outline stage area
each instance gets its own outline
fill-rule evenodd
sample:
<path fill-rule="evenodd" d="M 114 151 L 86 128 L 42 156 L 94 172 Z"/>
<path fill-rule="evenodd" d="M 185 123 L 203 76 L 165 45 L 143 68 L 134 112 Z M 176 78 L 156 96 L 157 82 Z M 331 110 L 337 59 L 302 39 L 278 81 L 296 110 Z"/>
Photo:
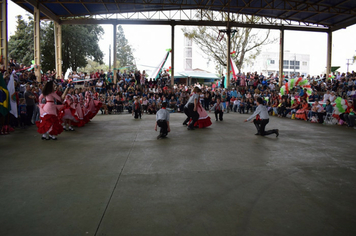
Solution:
<path fill-rule="evenodd" d="M 134 120 L 130 114 L 110 115 L 97 115 L 90 123 L 74 132 L 63 132 L 56 141 L 42 141 L 35 127 L 0 136 L 0 236 L 58 236 L 100 235 L 127 236 L 155 236 L 184 235 L 191 236 L 210 235 L 214 236 L 237 235 L 274 235 L 288 236 L 297 235 L 309 236 L 322 235 L 356 235 L 356 157 L 355 152 L 356 130 L 345 127 L 328 126 L 301 121 L 272 117 L 267 127 L 280 129 L 280 136 L 271 135 L 267 137 L 255 136 L 256 131 L 253 124 L 243 122 L 248 116 L 235 113 L 224 114 L 224 122 L 217 122 L 213 119 L 213 125 L 205 129 L 189 131 L 181 125 L 185 115 L 174 113 L 171 117 L 171 132 L 166 139 L 156 140 L 158 133 L 154 131 L 155 115 L 144 115 L 142 120 Z"/>

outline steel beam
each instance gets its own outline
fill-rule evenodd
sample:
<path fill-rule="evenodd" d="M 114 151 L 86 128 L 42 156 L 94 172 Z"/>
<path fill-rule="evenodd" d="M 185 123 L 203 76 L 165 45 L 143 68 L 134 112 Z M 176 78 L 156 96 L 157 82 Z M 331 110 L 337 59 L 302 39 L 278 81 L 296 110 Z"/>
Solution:
<path fill-rule="evenodd" d="M 3 66 L 4 64 L 4 69 L 6 69 L 7 71 L 8 65 L 8 46 L 7 37 L 8 33 L 7 26 L 7 0 L 1 0 L 0 2 L 1 6 L 0 13 L 0 27 L 1 25 L 0 34 L 0 55 Z"/>
<path fill-rule="evenodd" d="M 119 24 L 123 25 L 127 24 L 138 25 L 172 25 L 201 26 L 212 26 L 227 27 L 227 21 L 208 21 L 186 20 L 143 20 L 121 19 L 73 19 L 71 20 L 62 20 L 60 24 Z M 274 29 L 278 30 L 282 29 L 296 31 L 301 31 L 322 32 L 327 33 L 329 29 L 328 27 L 319 28 L 317 27 L 295 26 L 270 24 L 257 24 L 238 22 L 229 22 L 231 27 L 253 28 L 264 29 Z"/>
<path fill-rule="evenodd" d="M 280 52 L 279 59 L 279 88 L 283 87 L 282 86 L 283 76 L 283 72 L 284 50 L 284 29 L 281 29 L 280 32 L 280 47 L 279 54 Z"/>
<path fill-rule="evenodd" d="M 174 59 L 175 47 L 174 42 L 175 44 L 174 38 L 175 40 L 175 29 L 173 24 L 171 27 L 171 85 L 173 89 L 174 83 Z"/>
<path fill-rule="evenodd" d="M 41 61 L 40 42 L 40 12 L 39 8 L 36 8 L 35 6 L 33 16 L 34 14 L 34 58 L 35 64 L 34 69 L 35 75 L 37 79 L 38 82 L 41 82 Z"/>
<path fill-rule="evenodd" d="M 327 59 L 326 74 L 329 75 L 331 74 L 331 70 L 332 56 L 332 31 L 330 31 L 329 33 L 328 31 L 327 37 L 328 35 L 327 44 Z"/>
<path fill-rule="evenodd" d="M 56 73 L 57 77 L 60 76 L 62 76 L 62 34 L 61 25 L 55 22 L 54 23 L 54 29 L 55 47 L 55 59 Z"/>

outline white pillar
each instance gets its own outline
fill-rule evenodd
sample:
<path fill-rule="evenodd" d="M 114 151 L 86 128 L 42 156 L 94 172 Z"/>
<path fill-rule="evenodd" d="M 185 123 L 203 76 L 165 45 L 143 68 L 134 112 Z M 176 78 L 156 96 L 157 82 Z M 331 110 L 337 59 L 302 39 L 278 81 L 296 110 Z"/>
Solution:
<path fill-rule="evenodd" d="M 55 47 L 55 65 L 57 76 L 61 76 L 62 74 L 62 40 L 61 29 L 61 25 L 55 22 L 54 23 L 54 29 Z"/>
<path fill-rule="evenodd" d="M 332 52 L 332 31 L 330 31 L 326 34 L 328 35 L 327 44 L 327 65 L 326 69 L 327 67 L 326 73 L 327 75 L 331 74 Z"/>

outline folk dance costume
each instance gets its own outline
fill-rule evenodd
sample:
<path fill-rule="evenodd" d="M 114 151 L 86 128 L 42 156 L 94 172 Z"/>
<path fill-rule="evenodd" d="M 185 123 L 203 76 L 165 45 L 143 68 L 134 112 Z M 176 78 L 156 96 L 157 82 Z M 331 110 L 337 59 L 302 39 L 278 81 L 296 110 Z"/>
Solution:
<path fill-rule="evenodd" d="M 253 120 L 255 126 L 257 130 L 257 133 L 254 135 L 259 135 L 263 136 L 272 134 L 275 133 L 277 138 L 279 135 L 279 130 L 277 129 L 270 130 L 266 131 L 265 130 L 266 125 L 269 123 L 269 117 L 267 108 L 263 105 L 263 101 L 260 97 L 257 99 L 257 103 L 258 105 L 255 112 L 246 120 L 245 121 L 245 122 L 250 121 L 254 118 L 256 117 L 257 118 Z"/>
<path fill-rule="evenodd" d="M 53 92 L 46 96 L 45 96 L 41 94 L 39 98 L 40 104 L 39 102 L 40 114 L 40 121 L 36 121 L 36 125 L 38 128 L 38 133 L 42 134 L 42 139 L 46 139 L 47 140 L 51 139 L 56 140 L 56 136 L 63 132 L 63 128 L 61 124 L 62 123 L 59 118 L 58 115 L 58 111 L 63 106 L 57 105 L 56 106 L 56 101 L 61 101 L 61 98 L 54 92 Z M 46 101 L 43 104 L 42 101 Z"/>
<path fill-rule="evenodd" d="M 157 132 L 157 126 L 161 127 L 160 128 L 160 133 L 157 137 L 157 139 L 163 138 L 167 136 L 170 131 L 169 121 L 170 117 L 170 113 L 166 110 L 166 103 L 164 103 L 163 105 L 162 103 L 162 107 L 156 114 L 156 125 L 155 129 Z"/>
<path fill-rule="evenodd" d="M 65 97 L 64 104 L 64 108 L 60 116 L 65 124 L 64 123 L 63 129 L 67 130 L 74 131 L 74 130 L 71 125 L 72 122 L 78 122 L 79 119 L 76 113 L 77 112 L 76 107 L 74 103 L 74 99 L 73 99 L 72 95 L 68 94 Z M 66 125 L 68 122 L 69 127 L 67 129 Z"/>
<path fill-rule="evenodd" d="M 219 115 L 219 120 L 222 121 L 223 121 L 224 106 L 223 105 L 220 101 L 218 98 L 217 104 L 216 102 L 213 107 L 209 110 L 214 111 L 215 115 L 216 121 L 218 121 L 218 117 Z"/>
<path fill-rule="evenodd" d="M 135 101 L 132 106 L 133 114 L 135 119 L 141 118 L 139 119 L 141 119 L 142 112 L 141 105 L 138 101 Z"/>
<path fill-rule="evenodd" d="M 88 121 L 92 119 L 96 114 L 95 112 L 96 110 L 95 104 L 91 94 L 88 90 L 85 95 L 85 110 L 85 116 L 87 120 Z"/>
<path fill-rule="evenodd" d="M 197 111 L 199 115 L 199 117 L 197 121 L 194 126 L 195 127 L 201 128 L 210 127 L 208 126 L 212 125 L 211 119 L 207 112 L 206 111 L 202 106 L 200 102 L 199 102 L 197 106 Z"/>
<path fill-rule="evenodd" d="M 199 117 L 199 115 L 197 111 L 194 111 L 195 105 L 196 107 L 198 102 L 200 98 L 200 97 L 199 93 L 193 92 L 190 97 L 188 101 L 184 107 L 184 112 L 187 116 L 186 120 L 183 123 L 183 125 L 187 125 L 191 118 L 192 120 L 188 126 L 188 130 L 193 130 L 194 128 L 195 123 L 198 121 Z"/>
<path fill-rule="evenodd" d="M 80 101 L 81 99 L 79 94 L 74 94 L 76 95 L 73 95 L 75 110 L 76 108 L 76 116 L 77 122 L 73 124 L 78 127 L 81 127 L 85 125 L 84 114 L 82 106 Z"/>
<path fill-rule="evenodd" d="M 99 93 L 95 92 L 97 93 L 94 93 L 93 100 L 95 108 L 95 112 L 94 110 L 95 115 L 97 114 L 102 106 L 102 103 L 99 98 Z"/>

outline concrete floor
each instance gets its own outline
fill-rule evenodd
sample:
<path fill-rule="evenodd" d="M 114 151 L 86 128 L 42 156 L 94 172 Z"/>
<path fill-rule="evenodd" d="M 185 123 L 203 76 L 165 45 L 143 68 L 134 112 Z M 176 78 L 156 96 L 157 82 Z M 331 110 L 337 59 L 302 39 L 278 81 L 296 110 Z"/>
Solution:
<path fill-rule="evenodd" d="M 224 115 L 224 122 L 214 122 L 210 128 L 191 131 L 182 126 L 183 114 L 171 114 L 171 132 L 166 139 L 156 140 L 157 134 L 154 130 L 155 115 L 146 115 L 140 120 L 134 120 L 131 115 L 97 115 L 90 123 L 74 132 L 63 132 L 57 141 L 42 141 L 34 126 L 0 138 L 0 236 L 113 235 L 165 236 L 174 235 L 259 235 L 324 235 L 356 235 L 356 159 L 355 152 L 356 130 L 337 126 L 327 126 L 300 121 L 272 117 L 267 128 L 280 128 L 280 137 L 273 135 L 266 137 L 255 136 L 254 124 L 242 122 L 248 116 L 230 112 Z"/>

